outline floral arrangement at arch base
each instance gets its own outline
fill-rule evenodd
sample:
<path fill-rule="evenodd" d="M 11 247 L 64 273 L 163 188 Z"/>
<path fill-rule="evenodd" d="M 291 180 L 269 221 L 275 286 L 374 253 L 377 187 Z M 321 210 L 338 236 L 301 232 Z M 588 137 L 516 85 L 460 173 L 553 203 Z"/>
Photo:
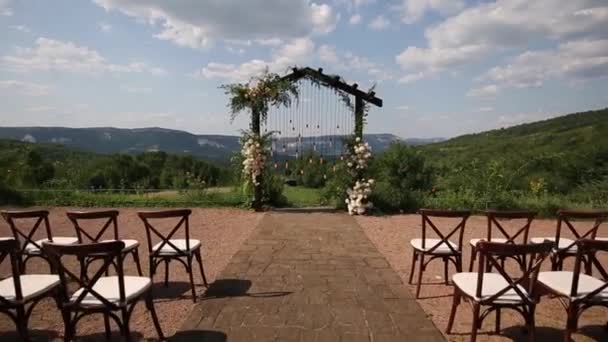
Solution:
<path fill-rule="evenodd" d="M 374 183 L 373 179 L 366 179 L 365 175 L 372 157 L 372 151 L 370 145 L 357 136 L 352 143 L 348 144 L 348 152 L 346 162 L 347 169 L 353 178 L 354 184 L 346 190 L 347 195 L 345 202 L 350 215 L 364 215 L 373 207 L 373 203 L 369 200 Z"/>

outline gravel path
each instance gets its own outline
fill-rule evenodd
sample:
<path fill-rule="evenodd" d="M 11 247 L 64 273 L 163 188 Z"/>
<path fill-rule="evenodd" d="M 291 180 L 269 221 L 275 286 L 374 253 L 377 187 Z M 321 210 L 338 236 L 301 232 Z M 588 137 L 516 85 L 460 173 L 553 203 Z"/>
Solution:
<path fill-rule="evenodd" d="M 212 282 L 256 227 L 263 214 L 237 209 L 194 209 L 190 220 L 191 238 L 202 240 L 203 262 L 208 281 Z M 190 296 L 188 277 L 182 266 L 172 262 L 170 270 L 170 284 L 168 289 L 162 285 L 164 272 L 164 267 L 160 267 L 155 279 L 154 291 L 156 308 L 165 336 L 172 336 L 183 323 L 194 306 Z M 57 339 L 63 337 L 63 325 L 60 314 L 51 300 L 43 300 L 34 311 L 29 326 L 41 340 Z M 135 239 L 140 242 L 139 253 L 144 274 L 148 274 L 147 244 L 144 226 L 136 214 L 138 209 L 120 209 L 119 226 L 121 238 L 128 239 Z M 136 308 L 131 321 L 131 327 L 135 336 L 154 339 L 156 337 L 151 318 L 141 302 Z M 64 213 L 69 210 L 78 210 L 74 208 L 52 208 L 50 218 L 54 236 L 75 236 L 74 229 Z M 77 336 L 90 340 L 103 340 L 103 320 L 93 316 L 80 322 L 77 328 Z M 14 340 L 14 326 L 5 316 L 0 321 L 0 341 Z M 28 273 L 48 273 L 48 266 L 38 258 L 28 262 Z M 137 275 L 135 264 L 128 256 L 125 261 L 125 274 Z M 0 220 L 0 236 L 12 236 L 6 222 Z M 200 284 L 197 289 L 199 296 L 205 289 L 199 274 L 195 271 L 195 283 Z M 10 273 L 8 263 L 4 262 L 0 267 L 0 277 L 3 278 Z M 77 265 L 75 261 L 71 265 L 77 271 Z M 113 325 L 113 331 L 118 331 L 117 327 Z"/>
<path fill-rule="evenodd" d="M 404 284 L 407 284 L 411 265 L 412 250 L 409 241 L 421 235 L 421 218 L 417 215 L 397 215 L 380 217 L 357 217 L 357 221 L 363 228 L 367 235 L 386 258 L 402 279 Z M 445 331 L 452 301 L 453 287 L 443 285 L 443 263 L 438 259 L 430 264 L 424 274 L 421 297 L 418 301 L 424 310 L 432 319 L 434 323 L 441 331 Z M 562 333 L 565 323 L 565 311 L 557 300 L 543 297 L 536 313 L 537 337 L 538 341 L 563 340 Z M 502 330 L 501 335 L 490 334 L 494 325 L 494 316 L 492 313 L 484 322 L 477 341 L 498 341 L 527 340 L 526 335 L 522 334 L 523 319 L 516 313 L 505 310 L 502 314 Z M 575 341 L 608 341 L 608 334 L 604 329 L 608 315 L 607 309 L 597 307 L 587 311 L 582 315 L 579 326 L 581 330 L 573 336 Z M 454 324 L 453 334 L 446 336 L 450 341 L 468 341 L 470 337 L 472 314 L 470 307 L 464 302 L 460 304 Z M 464 252 L 463 269 L 468 270 L 470 251 L 468 240 L 485 236 L 487 222 L 485 217 L 473 216 L 467 223 L 464 235 Z M 531 225 L 530 236 L 554 236 L 556 224 L 554 220 L 537 220 Z M 599 229 L 603 236 L 608 236 L 608 228 L 605 224 Z M 608 265 L 608 257 L 601 259 L 602 265 Z M 565 269 L 572 269 L 571 263 L 566 263 Z M 410 291 L 415 292 L 415 285 L 409 285 Z M 549 268 L 548 259 L 542 268 Z M 454 272 L 451 265 L 450 274 Z"/>

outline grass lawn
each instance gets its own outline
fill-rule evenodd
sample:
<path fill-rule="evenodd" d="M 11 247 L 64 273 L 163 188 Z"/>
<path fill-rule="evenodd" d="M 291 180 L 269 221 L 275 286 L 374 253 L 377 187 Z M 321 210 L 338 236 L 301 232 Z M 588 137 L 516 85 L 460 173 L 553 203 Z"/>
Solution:
<path fill-rule="evenodd" d="M 293 207 L 316 207 L 324 205 L 321 200 L 321 189 L 308 188 L 297 186 L 285 186 L 283 192 L 288 202 L 288 206 Z"/>

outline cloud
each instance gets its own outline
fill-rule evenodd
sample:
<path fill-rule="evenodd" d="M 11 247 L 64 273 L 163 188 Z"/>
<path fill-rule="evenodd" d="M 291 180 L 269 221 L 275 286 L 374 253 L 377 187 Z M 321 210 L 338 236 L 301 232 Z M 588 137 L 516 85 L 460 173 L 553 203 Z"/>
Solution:
<path fill-rule="evenodd" d="M 484 3 L 468 8 L 436 25 L 429 28 L 425 31 L 427 47 L 409 46 L 397 56 L 397 63 L 410 72 L 414 67 L 418 72 L 423 72 L 428 76 L 449 68 L 461 67 L 486 57 L 492 53 L 510 49 L 526 47 L 534 43 L 542 43 L 575 39 L 602 39 L 608 37 L 608 8 L 603 0 L 562 1 L 558 0 L 497 0 L 496 2 Z"/>
<path fill-rule="evenodd" d="M 51 91 L 51 87 L 50 86 L 34 83 L 15 80 L 0 80 L 0 90 L 6 90 L 12 93 L 21 95 L 30 96 L 42 96 L 49 95 Z"/>
<path fill-rule="evenodd" d="M 487 85 L 477 88 L 472 89 L 465 95 L 468 97 L 493 97 L 497 95 L 499 91 L 499 87 L 498 86 L 494 84 L 489 84 L 491 85 Z"/>
<path fill-rule="evenodd" d="M 407 74 L 402 77 L 397 81 L 400 83 L 405 84 L 414 82 L 424 78 L 425 76 L 426 75 L 422 72 L 417 72 L 419 73 L 413 73 Z"/>
<path fill-rule="evenodd" d="M 502 84 L 510 87 L 523 88 L 540 86 L 548 79 L 563 79 L 574 85 L 591 79 L 608 77 L 608 39 L 602 40 L 582 40 L 572 41 L 560 44 L 555 50 L 527 51 L 513 58 L 507 65 L 494 67 L 484 74 L 480 79 Z"/>
<path fill-rule="evenodd" d="M 344 71 L 365 73 L 368 76 L 371 83 L 376 83 L 388 80 L 393 78 L 393 73 L 389 71 L 386 67 L 377 63 L 371 61 L 365 57 L 360 56 L 348 51 L 338 51 L 334 46 L 328 45 L 322 45 L 317 49 L 317 54 L 319 61 L 325 64 L 328 64 L 337 70 Z"/>
<path fill-rule="evenodd" d="M 62 71 L 78 73 L 92 74 L 111 73 L 115 74 L 122 73 L 145 73 L 158 76 L 164 75 L 167 73 L 164 69 L 150 66 L 142 62 L 134 62 L 127 64 L 116 64 L 110 63 L 96 51 L 84 46 L 78 46 L 71 42 L 66 42 L 45 38 L 37 38 L 35 47 L 30 48 L 16 47 L 14 55 L 7 55 L 2 57 L 3 68 L 10 71 L 17 72 L 52 71 Z"/>
<path fill-rule="evenodd" d="M 423 18 L 426 13 L 431 11 L 439 13 L 445 16 L 453 14 L 464 8 L 464 1 L 460 0 L 402 0 L 402 4 L 396 7 L 399 12 L 401 12 L 402 21 L 407 24 L 412 24 Z"/>
<path fill-rule="evenodd" d="M 20 32 L 27 33 L 31 33 L 31 30 L 27 27 L 23 25 L 10 25 L 9 28 Z"/>
<path fill-rule="evenodd" d="M 406 105 L 403 105 L 395 107 L 396 110 L 402 111 L 406 111 L 410 110 L 410 106 Z"/>
<path fill-rule="evenodd" d="M 48 112 L 52 111 L 56 109 L 56 107 L 50 106 L 31 106 L 33 107 L 29 107 L 25 108 L 25 111 L 28 112 L 32 112 L 36 113 L 43 112 Z"/>
<path fill-rule="evenodd" d="M 149 93 L 153 90 L 151 88 L 147 87 L 136 86 L 130 85 L 121 85 L 120 88 L 123 91 L 129 93 Z"/>
<path fill-rule="evenodd" d="M 213 62 L 209 63 L 199 71 L 195 72 L 195 76 L 211 79 L 222 79 L 232 81 L 247 81 L 252 77 L 261 73 L 267 68 L 271 72 L 281 73 L 291 66 L 304 63 L 313 57 L 315 50 L 315 44 L 310 38 L 298 38 L 283 46 L 275 52 L 270 60 L 266 61 L 258 59 L 251 60 L 238 65 Z"/>
<path fill-rule="evenodd" d="M 390 21 L 383 16 L 381 15 L 380 15 L 376 17 L 369 23 L 368 27 L 373 30 L 377 30 L 378 31 L 386 29 L 390 26 Z"/>
<path fill-rule="evenodd" d="M 11 0 L 0 0 L 0 16 L 12 16 L 13 12 L 12 11 L 9 7 Z"/>
<path fill-rule="evenodd" d="M 361 22 L 362 18 L 363 17 L 359 14 L 355 14 L 350 17 L 349 22 L 352 25 L 357 25 Z"/>
<path fill-rule="evenodd" d="M 98 25 L 99 29 L 103 32 L 107 33 L 111 32 L 113 26 L 105 22 L 99 22 Z"/>
<path fill-rule="evenodd" d="M 492 107 L 487 106 L 485 107 L 480 107 L 478 110 L 478 111 L 483 112 L 487 112 L 494 111 L 494 108 Z"/>
<path fill-rule="evenodd" d="M 284 1 L 280 0 L 252 0 L 244 2 L 239 0 L 188 0 L 176 1 L 154 0 L 149 1 L 131 0 L 92 0 L 108 11 L 115 10 L 132 17 L 145 20 L 153 25 L 162 27 L 160 32 L 154 36 L 159 39 L 170 41 L 180 46 L 195 48 L 207 47 L 217 40 L 241 40 L 276 39 L 289 40 L 316 34 L 325 34 L 334 30 L 340 16 L 328 4 L 319 4 L 305 0 Z"/>

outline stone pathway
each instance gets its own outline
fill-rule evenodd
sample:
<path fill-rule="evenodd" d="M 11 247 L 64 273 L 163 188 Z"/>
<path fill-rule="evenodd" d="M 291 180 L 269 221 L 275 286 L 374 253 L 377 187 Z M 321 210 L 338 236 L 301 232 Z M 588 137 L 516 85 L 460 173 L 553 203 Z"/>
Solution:
<path fill-rule="evenodd" d="M 262 220 L 254 235 L 247 241 L 199 302 L 174 340 L 187 341 L 350 341 L 445 341 L 441 334 L 426 316 L 395 272 L 366 236 L 353 218 L 342 214 L 300 213 L 268 213 Z"/>

